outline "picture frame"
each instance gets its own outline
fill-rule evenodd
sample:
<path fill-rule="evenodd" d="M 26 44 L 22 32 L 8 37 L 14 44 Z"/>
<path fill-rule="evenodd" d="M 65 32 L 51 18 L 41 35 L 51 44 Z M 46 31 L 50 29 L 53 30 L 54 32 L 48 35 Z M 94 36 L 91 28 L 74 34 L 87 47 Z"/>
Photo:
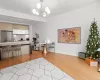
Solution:
<path fill-rule="evenodd" d="M 71 27 L 73 28 L 68 28 L 58 29 L 58 43 L 62 43 L 73 44 L 81 44 L 81 27 Z"/>

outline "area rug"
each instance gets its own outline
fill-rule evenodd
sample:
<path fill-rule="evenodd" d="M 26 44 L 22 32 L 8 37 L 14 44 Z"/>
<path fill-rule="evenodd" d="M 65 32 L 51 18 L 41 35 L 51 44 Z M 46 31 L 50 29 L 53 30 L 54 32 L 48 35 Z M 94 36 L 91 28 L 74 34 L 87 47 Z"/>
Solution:
<path fill-rule="evenodd" d="M 5 68 L 0 70 L 0 80 L 74 80 L 73 78 L 68 75 L 64 72 L 62 71 L 58 68 L 43 58 L 40 58 L 33 60 L 23 63 L 9 67 Z"/>

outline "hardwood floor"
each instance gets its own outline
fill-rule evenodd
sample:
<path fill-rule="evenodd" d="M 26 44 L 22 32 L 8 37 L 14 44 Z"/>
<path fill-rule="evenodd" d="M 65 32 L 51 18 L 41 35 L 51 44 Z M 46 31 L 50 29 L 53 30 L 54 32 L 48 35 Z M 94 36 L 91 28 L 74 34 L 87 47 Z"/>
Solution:
<path fill-rule="evenodd" d="M 19 57 L 11 58 L 0 61 L 0 69 L 10 66 L 21 63 L 34 59 L 38 58 L 43 57 L 50 62 L 59 68 L 63 71 L 67 73 L 67 74 L 71 76 L 76 80 L 100 80 L 100 74 L 98 71 L 97 73 L 97 68 L 95 67 L 91 67 L 87 65 L 84 61 L 85 60 L 80 59 L 77 57 L 65 55 L 52 53 L 48 53 L 48 55 L 46 57 L 41 54 L 41 52 L 36 52 L 36 51 L 31 55 L 26 55 Z"/>

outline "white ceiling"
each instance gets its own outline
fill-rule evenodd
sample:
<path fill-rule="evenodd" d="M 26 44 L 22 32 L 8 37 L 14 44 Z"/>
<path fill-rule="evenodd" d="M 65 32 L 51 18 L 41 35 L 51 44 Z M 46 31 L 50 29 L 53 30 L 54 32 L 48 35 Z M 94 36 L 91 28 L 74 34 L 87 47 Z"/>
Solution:
<path fill-rule="evenodd" d="M 49 7 L 51 11 L 51 15 L 55 15 L 63 13 L 68 11 L 71 10 L 84 6 L 92 3 L 97 0 L 44 0 L 44 1 L 43 5 L 46 6 L 48 6 Z M 28 14 L 33 15 L 32 10 L 34 8 L 36 8 L 36 3 L 39 3 L 41 1 L 37 0 L 0 0 L 0 8 L 4 9 L 11 10 L 23 13 L 27 13 Z"/>

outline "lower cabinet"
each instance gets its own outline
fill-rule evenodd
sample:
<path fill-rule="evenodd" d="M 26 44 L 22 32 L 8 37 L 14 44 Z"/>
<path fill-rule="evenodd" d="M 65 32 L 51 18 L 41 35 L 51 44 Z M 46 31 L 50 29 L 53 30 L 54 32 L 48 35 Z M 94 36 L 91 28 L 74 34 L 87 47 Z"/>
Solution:
<path fill-rule="evenodd" d="M 22 45 L 21 48 L 21 53 L 24 54 L 30 54 L 30 46 L 28 45 Z"/>

